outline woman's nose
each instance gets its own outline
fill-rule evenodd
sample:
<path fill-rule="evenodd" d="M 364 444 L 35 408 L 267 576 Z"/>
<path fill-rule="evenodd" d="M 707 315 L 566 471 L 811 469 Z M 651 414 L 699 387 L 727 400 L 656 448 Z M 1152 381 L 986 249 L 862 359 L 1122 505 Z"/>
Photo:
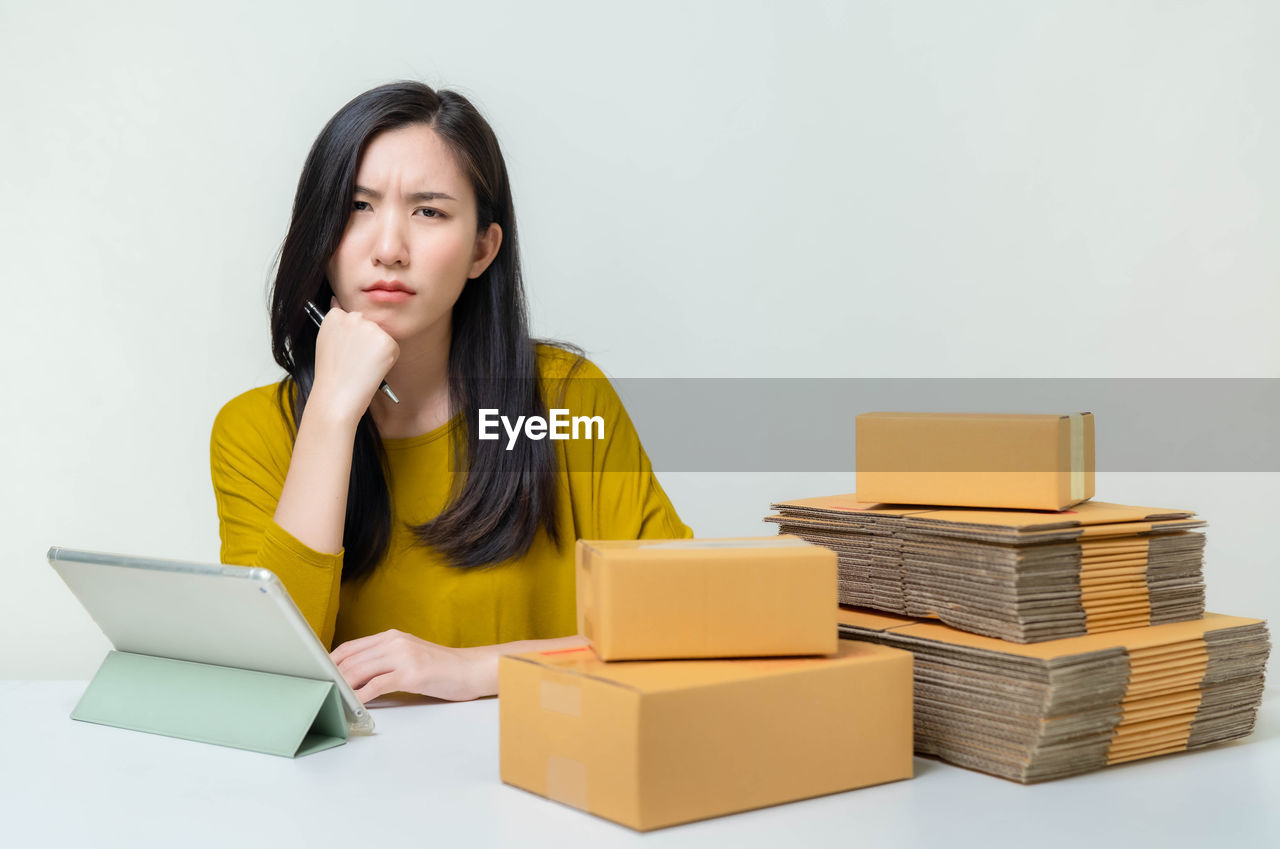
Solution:
<path fill-rule="evenodd" d="M 388 266 L 395 265 L 407 265 L 409 260 L 408 249 L 402 222 L 394 215 L 387 215 L 380 224 L 376 239 L 372 258 L 375 264 Z"/>

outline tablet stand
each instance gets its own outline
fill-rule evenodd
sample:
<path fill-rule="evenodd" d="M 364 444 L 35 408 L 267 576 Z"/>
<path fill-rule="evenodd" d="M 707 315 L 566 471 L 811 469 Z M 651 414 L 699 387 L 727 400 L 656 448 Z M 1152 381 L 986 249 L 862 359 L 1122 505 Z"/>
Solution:
<path fill-rule="evenodd" d="M 138 654 L 113 651 L 108 654 L 71 715 L 73 719 L 294 758 L 346 743 L 349 728 L 335 686 L 330 682 Z"/>

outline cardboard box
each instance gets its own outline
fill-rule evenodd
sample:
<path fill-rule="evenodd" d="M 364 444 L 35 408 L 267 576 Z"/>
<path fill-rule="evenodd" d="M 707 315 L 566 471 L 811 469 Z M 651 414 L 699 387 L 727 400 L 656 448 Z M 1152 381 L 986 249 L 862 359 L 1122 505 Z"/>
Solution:
<path fill-rule="evenodd" d="M 500 772 L 504 782 L 630 827 L 646 830 L 912 777 L 912 665 L 910 652 L 843 640 L 835 657 L 607 663 L 588 648 L 502 657 L 499 664 Z"/>
<path fill-rule="evenodd" d="M 837 560 L 835 552 L 791 535 L 759 538 L 601 541 L 578 540 L 576 548 L 577 589 L 579 632 L 604 660 L 773 656 L 835 653 L 838 641 L 835 607 L 837 599 Z"/>
<path fill-rule="evenodd" d="M 1092 414 L 1045 415 L 916 413 L 874 412 L 856 417 L 856 484 L 859 497 L 865 501 L 904 504 L 945 505 L 1011 509 L 1062 510 L 1094 496 L 1094 423 Z"/>

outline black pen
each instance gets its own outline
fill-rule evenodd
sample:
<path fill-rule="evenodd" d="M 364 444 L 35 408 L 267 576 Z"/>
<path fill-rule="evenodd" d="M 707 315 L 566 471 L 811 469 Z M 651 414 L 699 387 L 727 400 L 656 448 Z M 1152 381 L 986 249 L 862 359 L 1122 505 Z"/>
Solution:
<path fill-rule="evenodd" d="M 308 300 L 305 305 L 306 312 L 318 328 L 321 326 L 324 317 L 315 304 Z M 379 389 L 387 395 L 394 403 L 399 404 L 399 399 L 391 389 L 384 379 L 380 385 Z"/>

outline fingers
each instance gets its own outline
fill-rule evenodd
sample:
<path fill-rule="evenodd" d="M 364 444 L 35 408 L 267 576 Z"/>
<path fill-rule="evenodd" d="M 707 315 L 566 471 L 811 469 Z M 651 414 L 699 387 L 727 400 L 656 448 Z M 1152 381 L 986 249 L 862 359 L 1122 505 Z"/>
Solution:
<path fill-rule="evenodd" d="M 390 672 L 376 677 L 371 680 L 362 688 L 355 690 L 355 694 L 362 704 L 366 704 L 382 695 L 400 690 L 395 672 Z"/>
<path fill-rule="evenodd" d="M 477 696 L 472 667 L 468 663 L 467 650 L 449 649 L 398 630 L 390 630 L 343 643 L 330 654 L 343 677 L 363 703 L 386 693 L 399 691 L 424 694 L 452 700 L 463 700 Z"/>
<path fill-rule="evenodd" d="M 360 655 L 345 662 L 339 669 L 344 678 L 353 689 L 361 687 L 377 676 L 397 670 L 400 665 L 391 658 L 381 653 L 376 653 L 372 651 Z"/>
<path fill-rule="evenodd" d="M 345 313 L 353 316 L 362 317 L 362 312 L 354 311 L 349 312 L 343 309 L 336 296 L 331 296 L 330 312 L 335 311 L 340 314 Z"/>
<path fill-rule="evenodd" d="M 409 660 L 406 645 L 417 639 L 398 630 L 393 629 L 343 643 L 330 654 L 331 658 L 348 684 L 354 689 L 364 686 L 375 677 L 392 671 L 403 670 Z"/>
<path fill-rule="evenodd" d="M 343 309 L 336 296 L 331 296 L 330 312 L 336 312 L 338 314 L 345 314 L 359 318 L 363 318 L 363 313 L 360 311 L 352 311 L 348 312 Z"/>
<path fill-rule="evenodd" d="M 340 666 L 343 661 L 366 649 L 380 644 L 388 639 L 398 636 L 401 632 L 392 629 L 387 631 L 348 641 L 340 645 L 331 652 L 330 656 L 335 664 Z"/>
<path fill-rule="evenodd" d="M 415 665 L 410 660 L 394 652 L 385 652 L 379 648 L 371 648 L 345 661 L 339 668 L 344 678 L 361 702 L 365 703 L 384 694 L 397 691 L 414 692 L 424 692 L 425 677 L 420 674 L 414 675 Z"/>

